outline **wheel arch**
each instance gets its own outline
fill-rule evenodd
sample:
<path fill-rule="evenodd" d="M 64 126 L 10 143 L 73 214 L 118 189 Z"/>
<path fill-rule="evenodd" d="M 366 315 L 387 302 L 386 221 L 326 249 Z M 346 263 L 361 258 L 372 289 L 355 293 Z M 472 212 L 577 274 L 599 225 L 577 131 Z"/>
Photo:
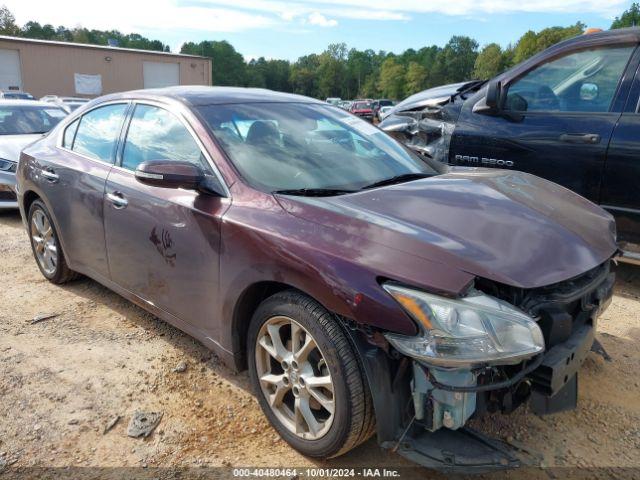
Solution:
<path fill-rule="evenodd" d="M 30 208 L 34 201 L 39 199 L 43 201 L 40 195 L 38 195 L 35 191 L 31 190 L 26 190 L 23 196 L 22 204 L 25 215 L 26 220 L 28 215 Z"/>
<path fill-rule="evenodd" d="M 248 368 L 246 346 L 249 325 L 255 311 L 262 302 L 269 297 L 279 292 L 287 290 L 293 290 L 312 299 L 322 305 L 320 301 L 312 295 L 291 284 L 269 280 L 256 282 L 246 287 L 244 291 L 239 296 L 233 312 L 232 329 L 232 346 L 236 371 L 243 371 Z"/>
<path fill-rule="evenodd" d="M 29 211 L 32 205 L 36 200 L 40 200 L 44 204 L 47 209 L 57 233 L 62 253 L 69 265 L 70 261 L 64 238 L 52 208 L 51 207 L 45 196 L 42 195 L 33 189 L 26 189 L 22 195 L 22 201 L 21 206 L 24 213 L 24 224 L 29 232 Z"/>

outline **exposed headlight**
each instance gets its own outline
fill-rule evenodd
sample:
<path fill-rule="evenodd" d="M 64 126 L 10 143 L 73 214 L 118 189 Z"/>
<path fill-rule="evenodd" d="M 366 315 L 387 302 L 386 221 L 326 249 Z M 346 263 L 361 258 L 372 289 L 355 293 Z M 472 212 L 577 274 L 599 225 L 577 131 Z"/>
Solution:
<path fill-rule="evenodd" d="M 0 159 L 0 171 L 12 172 L 16 172 L 17 162 L 1 158 Z"/>
<path fill-rule="evenodd" d="M 386 332 L 385 337 L 400 352 L 425 363 L 445 367 L 468 366 L 484 364 L 514 364 L 543 351 L 545 347 L 543 335 L 538 325 L 531 317 L 507 303 L 476 291 L 464 298 L 455 300 L 392 284 L 386 284 L 382 287 L 393 296 L 419 325 L 421 332 L 418 336 L 412 337 Z"/>

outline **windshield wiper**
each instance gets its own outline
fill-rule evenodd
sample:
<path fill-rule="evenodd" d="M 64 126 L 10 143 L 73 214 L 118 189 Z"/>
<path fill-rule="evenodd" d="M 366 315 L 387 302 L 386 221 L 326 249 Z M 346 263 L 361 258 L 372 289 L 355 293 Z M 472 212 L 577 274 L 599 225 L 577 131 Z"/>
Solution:
<path fill-rule="evenodd" d="M 338 189 L 322 188 L 301 188 L 299 189 L 290 189 L 278 190 L 271 193 L 277 194 L 314 197 L 334 196 L 346 194 L 356 192 L 353 190 Z"/>
<path fill-rule="evenodd" d="M 431 174 L 413 172 L 415 173 L 407 173 L 399 175 L 372 183 L 361 188 L 361 190 L 371 189 L 373 188 L 391 185 L 410 181 L 429 177 L 433 175 Z"/>

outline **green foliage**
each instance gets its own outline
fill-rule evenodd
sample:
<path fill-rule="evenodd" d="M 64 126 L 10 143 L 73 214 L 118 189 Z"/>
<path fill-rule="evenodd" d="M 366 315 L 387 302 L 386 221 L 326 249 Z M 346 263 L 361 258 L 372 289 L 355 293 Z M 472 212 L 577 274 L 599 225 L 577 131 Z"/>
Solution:
<path fill-rule="evenodd" d="M 43 40 L 62 41 L 100 45 L 108 45 L 110 40 L 115 41 L 117 46 L 125 48 L 159 51 L 169 51 L 169 47 L 158 40 L 151 40 L 136 33 L 124 34 L 116 30 L 105 31 L 101 30 L 91 30 L 81 27 L 70 29 L 63 26 L 54 27 L 51 23 L 42 25 L 35 21 L 29 21 L 21 28 L 16 25 L 14 17 L 6 7 L 0 7 L 0 34 Z"/>
<path fill-rule="evenodd" d="M 634 2 L 628 10 L 624 11 L 620 17 L 616 17 L 611 26 L 611 29 L 616 29 L 628 27 L 639 26 L 640 24 L 640 5 Z"/>
<path fill-rule="evenodd" d="M 228 42 L 224 41 L 203 41 L 198 43 L 188 42 L 182 45 L 181 49 L 181 53 L 204 56 L 212 58 L 212 81 L 213 85 L 231 86 L 241 86 L 245 85 L 246 67 L 243 56 Z"/>
<path fill-rule="evenodd" d="M 0 9 L 0 34 L 5 35 L 17 35 L 20 30 L 16 24 L 14 15 L 10 12 L 6 6 L 2 6 Z"/>
<path fill-rule="evenodd" d="M 485 46 L 477 57 L 474 66 L 473 77 L 477 79 L 489 79 L 499 74 L 504 70 L 506 65 L 504 53 L 499 45 L 495 43 L 492 43 Z"/>
<path fill-rule="evenodd" d="M 514 53 L 512 61 L 513 66 L 529 58 L 535 54 L 563 40 L 580 35 L 584 32 L 585 26 L 582 22 L 578 22 L 570 27 L 551 27 L 544 29 L 537 33 L 532 31 L 526 32 L 517 43 L 514 49 Z"/>
<path fill-rule="evenodd" d="M 318 71 L 319 82 L 318 83 L 320 97 L 342 97 L 346 92 L 345 88 L 346 84 L 347 64 L 346 66 L 347 54 L 347 48 L 345 43 L 338 44 L 330 44 L 324 52 L 320 55 Z"/>
<path fill-rule="evenodd" d="M 411 95 L 425 89 L 427 84 L 428 71 L 424 66 L 417 62 L 413 61 L 409 63 L 405 77 L 405 82 L 404 91 L 407 96 Z"/>
<path fill-rule="evenodd" d="M 389 56 L 382 64 L 380 71 L 378 88 L 383 97 L 394 99 L 402 98 L 405 88 L 405 67 L 401 64 L 397 62 L 395 58 Z"/>
<path fill-rule="evenodd" d="M 459 82 L 470 79 L 472 75 L 474 66 L 478 52 L 478 43 L 474 40 L 465 36 L 453 36 L 441 51 L 439 51 L 435 59 L 433 78 L 438 84 Z"/>
<path fill-rule="evenodd" d="M 293 92 L 296 93 L 313 97 L 319 97 L 318 75 L 317 74 L 320 62 L 319 56 L 315 54 L 300 57 L 295 63 L 291 65 L 289 80 Z"/>

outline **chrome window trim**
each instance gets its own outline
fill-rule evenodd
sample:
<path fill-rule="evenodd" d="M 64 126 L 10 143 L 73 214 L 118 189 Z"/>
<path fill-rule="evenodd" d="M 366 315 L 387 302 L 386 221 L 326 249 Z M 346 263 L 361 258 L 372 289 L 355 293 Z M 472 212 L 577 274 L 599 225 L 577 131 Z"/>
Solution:
<path fill-rule="evenodd" d="M 231 198 L 230 190 L 213 159 L 183 113 L 179 108 L 175 108 L 175 104 L 165 103 L 158 101 L 143 99 L 130 99 L 131 102 L 134 106 L 139 105 L 147 105 L 162 109 L 175 116 L 180 123 L 185 127 L 196 143 L 218 181 L 224 190 L 225 193 L 224 198 Z M 135 112 L 135 107 L 131 111 L 123 138 L 123 152 L 131 121 Z M 117 169 L 133 173 L 131 170 L 122 167 L 117 164 L 122 162 L 120 157 L 113 166 Z"/>
<path fill-rule="evenodd" d="M 82 117 L 96 109 L 106 106 L 118 104 L 130 105 L 132 100 L 126 99 L 121 99 L 119 100 L 113 100 L 98 104 L 88 110 L 82 112 L 81 114 L 68 119 L 67 123 L 62 126 L 60 131 L 56 140 L 56 147 L 64 151 L 77 155 L 81 157 L 98 163 L 104 165 L 114 166 L 116 161 L 115 156 L 111 162 L 107 162 L 103 160 L 95 158 L 68 148 L 63 145 L 64 141 L 64 135 L 67 129 L 74 121 L 79 120 L 78 127 L 74 136 L 74 144 L 75 142 L 75 138 L 81 122 Z M 127 108 L 124 113 L 123 126 L 127 119 L 129 111 Z"/>

